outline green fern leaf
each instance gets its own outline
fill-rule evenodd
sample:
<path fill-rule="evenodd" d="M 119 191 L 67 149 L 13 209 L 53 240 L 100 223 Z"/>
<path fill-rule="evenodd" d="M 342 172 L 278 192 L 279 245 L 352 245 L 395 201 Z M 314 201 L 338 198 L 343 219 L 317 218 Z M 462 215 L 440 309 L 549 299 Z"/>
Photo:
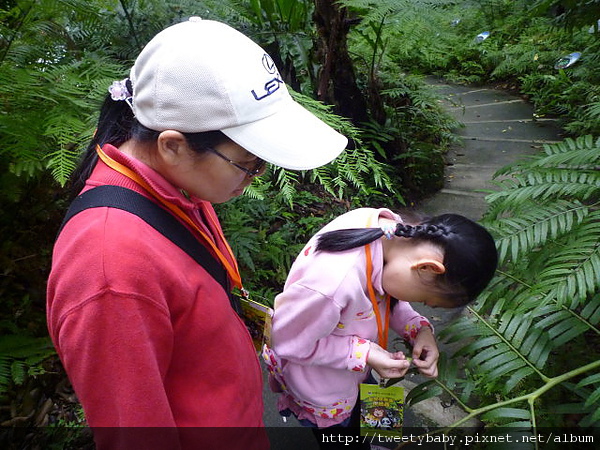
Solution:
<path fill-rule="evenodd" d="M 577 382 L 576 388 L 578 388 L 594 384 L 598 384 L 599 386 L 597 387 L 600 387 L 600 373 L 596 373 L 589 376 L 583 379 L 578 383 Z"/>
<path fill-rule="evenodd" d="M 584 404 L 585 407 L 590 407 L 598 403 L 600 403 L 600 385 L 598 388 L 589 395 Z"/>
<path fill-rule="evenodd" d="M 529 366 L 525 366 L 513 372 L 510 377 L 506 380 L 503 392 L 509 393 L 516 389 L 520 385 L 523 383 L 526 378 L 535 373 L 533 369 Z"/>
<path fill-rule="evenodd" d="M 584 220 L 588 212 L 588 208 L 578 202 L 558 201 L 552 205 L 532 205 L 525 211 L 519 211 L 518 217 L 508 217 L 499 219 L 492 226 L 493 230 L 501 236 L 496 240 L 500 260 L 505 261 L 509 256 L 512 261 L 518 260 L 520 255 L 528 252 L 549 240 L 570 233 L 573 228 Z"/>
<path fill-rule="evenodd" d="M 529 409 L 520 409 L 516 408 L 500 407 L 482 415 L 481 418 L 486 421 L 498 422 L 503 423 L 507 419 L 518 419 L 531 420 L 531 414 Z"/>
<path fill-rule="evenodd" d="M 597 325 L 600 321 L 600 294 L 597 294 L 589 300 L 582 310 L 580 314 L 583 319 L 585 319 L 592 324 Z M 599 270 L 596 267 L 595 270 Z"/>
<path fill-rule="evenodd" d="M 13 381 L 16 385 L 20 385 L 24 382 L 26 375 L 26 366 L 24 362 L 19 360 L 13 360 L 11 364 L 11 376 Z"/>
<path fill-rule="evenodd" d="M 557 248 L 552 256 L 548 259 L 546 267 L 539 276 L 538 288 L 547 291 L 546 299 L 556 300 L 559 305 L 569 304 L 573 308 L 582 304 L 589 296 L 597 290 L 600 282 L 600 211 L 594 211 L 583 224 L 570 234 L 568 241 L 561 248 Z"/>

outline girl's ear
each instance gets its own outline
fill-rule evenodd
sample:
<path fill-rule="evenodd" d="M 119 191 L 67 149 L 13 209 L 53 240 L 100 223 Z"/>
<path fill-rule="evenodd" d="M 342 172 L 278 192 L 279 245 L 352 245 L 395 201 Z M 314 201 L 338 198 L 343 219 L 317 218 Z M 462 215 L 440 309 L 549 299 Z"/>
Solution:
<path fill-rule="evenodd" d="M 435 275 L 439 275 L 444 274 L 446 270 L 444 265 L 439 261 L 435 259 L 422 259 L 417 262 L 411 266 L 411 269 L 417 270 L 422 273 L 424 272 L 430 274 Z"/>

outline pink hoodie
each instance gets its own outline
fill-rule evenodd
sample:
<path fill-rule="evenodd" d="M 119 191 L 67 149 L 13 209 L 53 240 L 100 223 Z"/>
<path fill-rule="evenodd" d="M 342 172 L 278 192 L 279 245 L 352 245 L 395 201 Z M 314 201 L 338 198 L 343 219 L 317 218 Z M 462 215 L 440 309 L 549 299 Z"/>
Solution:
<path fill-rule="evenodd" d="M 348 228 L 378 227 L 378 217 L 387 217 L 401 222 L 401 218 L 387 209 L 360 208 L 349 212 L 333 220 L 308 242 L 293 264 L 282 293 L 276 297 L 272 333 L 272 349 L 266 348 L 263 354 L 271 375 L 271 385 L 275 391 L 281 391 L 278 402 L 279 410 L 290 409 L 301 419 L 307 419 L 322 427 L 338 424 L 349 416 L 357 400 L 358 386 L 369 375 L 366 360 L 370 342 L 377 342 L 378 329 L 373 307 L 367 292 L 365 246 L 341 252 L 315 252 L 316 236 L 327 231 Z M 432 326 L 428 320 L 414 311 L 409 303 L 400 301 L 391 313 L 390 328 L 412 343 L 422 325 Z M 382 318 L 385 314 L 385 294 L 382 287 L 383 253 L 381 239 L 371 243 L 373 266 L 372 283 L 378 297 Z"/>

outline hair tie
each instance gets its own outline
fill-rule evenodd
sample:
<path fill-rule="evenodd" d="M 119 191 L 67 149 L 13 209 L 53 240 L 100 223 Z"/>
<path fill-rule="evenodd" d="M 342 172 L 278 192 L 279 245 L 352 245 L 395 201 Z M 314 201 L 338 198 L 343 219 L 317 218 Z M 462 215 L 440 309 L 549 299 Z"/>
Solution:
<path fill-rule="evenodd" d="M 391 240 L 395 235 L 397 224 L 396 224 L 387 223 L 383 225 L 382 224 L 381 229 L 386 239 Z"/>
<path fill-rule="evenodd" d="M 132 99 L 132 95 L 131 82 L 129 78 L 124 78 L 126 79 L 114 81 L 109 87 L 108 90 L 110 94 L 113 101 L 124 101 L 131 107 L 133 112 Z"/>

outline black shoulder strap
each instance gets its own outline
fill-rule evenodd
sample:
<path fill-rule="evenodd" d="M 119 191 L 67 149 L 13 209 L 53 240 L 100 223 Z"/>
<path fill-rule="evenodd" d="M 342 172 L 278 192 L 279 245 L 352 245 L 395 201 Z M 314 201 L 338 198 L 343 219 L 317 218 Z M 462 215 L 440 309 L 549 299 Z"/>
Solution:
<path fill-rule="evenodd" d="M 108 207 L 120 209 L 135 214 L 183 250 L 207 271 L 223 288 L 228 295 L 235 311 L 239 313 L 239 303 L 230 293 L 228 278 L 225 270 L 219 262 L 214 258 L 203 244 L 198 241 L 188 229 L 171 214 L 157 204 L 140 194 L 127 188 L 111 185 L 104 185 L 89 190 L 75 198 L 68 210 L 59 230 L 59 234 L 70 219 L 81 211 L 91 208 L 102 207 Z"/>

